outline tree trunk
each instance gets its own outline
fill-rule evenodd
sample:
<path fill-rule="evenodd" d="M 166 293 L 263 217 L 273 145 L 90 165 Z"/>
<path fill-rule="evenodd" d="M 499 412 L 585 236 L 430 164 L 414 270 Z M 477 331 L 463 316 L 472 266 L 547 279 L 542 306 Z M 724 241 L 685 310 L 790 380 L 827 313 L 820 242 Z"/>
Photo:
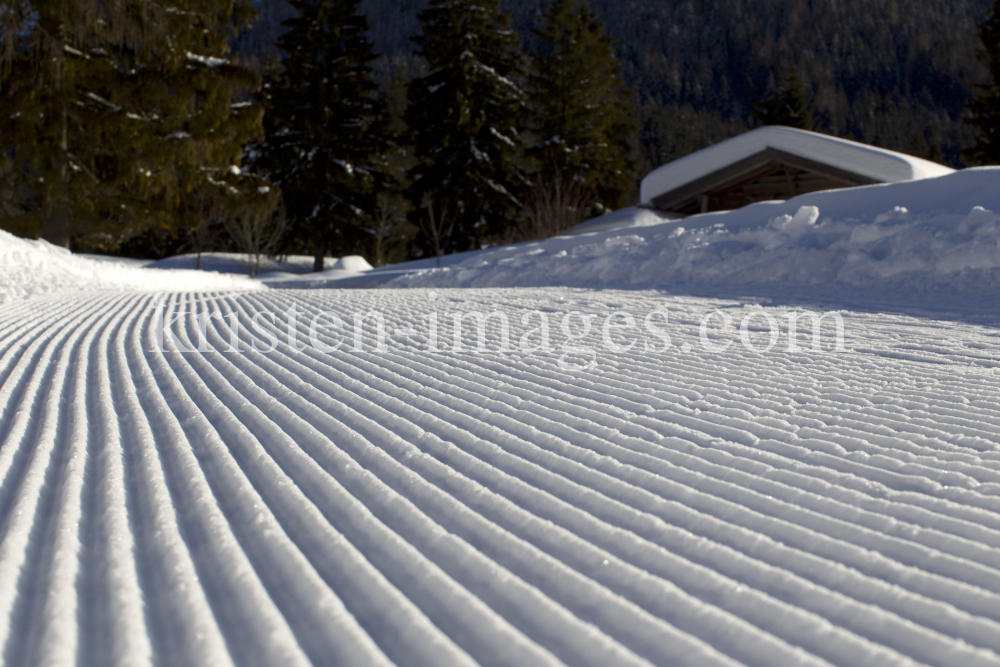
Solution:
<path fill-rule="evenodd" d="M 57 184 L 47 184 L 47 191 L 42 213 L 42 238 L 51 244 L 69 249 L 70 243 L 70 219 L 68 183 L 69 172 L 68 165 L 68 111 L 64 102 L 61 112 L 60 126 L 60 148 L 59 163 L 57 167 Z"/>
<path fill-rule="evenodd" d="M 54 245 L 69 249 L 70 244 L 70 232 L 68 199 L 64 188 L 58 186 L 48 197 L 42 212 L 42 239 Z"/>
<path fill-rule="evenodd" d="M 327 246 L 327 240 L 325 236 L 321 236 L 316 243 L 313 272 L 320 272 L 324 270 L 324 262 Z"/>

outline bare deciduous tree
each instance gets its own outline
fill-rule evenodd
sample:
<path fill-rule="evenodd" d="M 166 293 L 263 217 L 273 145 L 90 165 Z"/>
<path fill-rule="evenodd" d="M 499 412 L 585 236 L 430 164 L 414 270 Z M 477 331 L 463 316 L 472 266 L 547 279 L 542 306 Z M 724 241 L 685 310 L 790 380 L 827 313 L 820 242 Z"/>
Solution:
<path fill-rule="evenodd" d="M 41 220 L 36 198 L 23 170 L 18 168 L 13 161 L 0 154 L 0 229 L 28 238 L 37 238 L 41 228 Z"/>
<path fill-rule="evenodd" d="M 424 202 L 424 208 L 427 216 L 420 218 L 420 228 L 432 242 L 437 260 L 437 267 L 441 268 L 441 258 L 445 246 L 452 232 L 457 216 L 451 209 L 450 203 L 444 198 L 439 202 L 432 198 L 427 198 Z"/>
<path fill-rule="evenodd" d="M 219 205 L 212 205 L 211 201 L 196 192 L 195 197 L 197 204 L 195 208 L 197 217 L 187 228 L 186 233 L 191 248 L 196 254 L 195 270 L 200 270 L 203 253 L 211 249 L 214 239 L 214 235 L 212 231 L 212 221 L 220 218 L 222 214 Z"/>
<path fill-rule="evenodd" d="M 562 233 L 583 221 L 586 216 L 591 193 L 580 181 L 557 174 L 538 181 L 531 190 L 527 200 L 527 223 L 526 236 L 530 239 L 544 239 Z"/>
<path fill-rule="evenodd" d="M 262 257 L 269 256 L 276 250 L 281 238 L 288 226 L 286 212 L 282 203 L 273 212 L 247 211 L 235 216 L 227 222 L 227 228 L 239 252 L 245 255 L 245 261 L 251 277 L 258 275 Z"/>
<path fill-rule="evenodd" d="M 407 219 L 407 204 L 405 199 L 397 193 L 381 192 L 376 197 L 376 208 L 375 213 L 372 217 L 372 225 L 371 230 L 374 237 L 374 259 L 375 266 L 383 266 L 390 262 L 390 256 L 394 254 L 399 255 L 399 248 L 414 235 L 415 229 Z"/>

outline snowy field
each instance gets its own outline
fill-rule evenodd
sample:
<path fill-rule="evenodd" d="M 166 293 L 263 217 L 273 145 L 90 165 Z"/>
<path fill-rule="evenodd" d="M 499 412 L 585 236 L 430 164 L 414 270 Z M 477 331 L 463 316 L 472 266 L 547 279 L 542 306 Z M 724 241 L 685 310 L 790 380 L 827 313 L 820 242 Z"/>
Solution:
<path fill-rule="evenodd" d="M 455 256 L 377 270 L 345 259 L 323 275 L 262 277 L 90 259 L 0 233 L 0 665 L 537 665 L 1000 666 L 1000 215 L 1000 171 L 987 168 L 925 181 L 812 195 L 666 223 L 647 213 L 618 219 L 628 226 Z"/>
<path fill-rule="evenodd" d="M 896 315 L 845 311 L 841 353 L 832 316 L 823 321 L 819 351 L 801 321 L 795 352 L 788 352 L 787 308 L 644 292 L 525 289 L 517 290 L 272 290 L 235 294 L 43 296 L 0 308 L 0 518 L 0 634 L 5 664 L 293 665 L 297 664 L 504 665 L 1000 665 L 1000 399 L 996 327 Z M 509 317 L 510 352 L 503 353 L 499 316 L 488 319 L 482 353 L 473 316 L 464 319 L 463 352 L 455 353 L 451 313 L 494 312 Z M 590 336 L 570 341 L 561 324 L 573 311 L 595 315 Z M 750 352 L 738 326 L 750 314 L 745 339 L 760 351 L 770 343 L 768 313 L 782 331 L 770 352 Z M 375 317 L 364 319 L 356 351 L 353 314 L 383 314 L 385 338 L 380 352 Z M 541 312 L 549 319 L 551 352 L 530 351 L 542 342 Z M 437 352 L 430 351 L 431 312 L 438 313 Z M 582 317 L 573 315 L 566 326 L 572 337 L 582 336 Z"/>

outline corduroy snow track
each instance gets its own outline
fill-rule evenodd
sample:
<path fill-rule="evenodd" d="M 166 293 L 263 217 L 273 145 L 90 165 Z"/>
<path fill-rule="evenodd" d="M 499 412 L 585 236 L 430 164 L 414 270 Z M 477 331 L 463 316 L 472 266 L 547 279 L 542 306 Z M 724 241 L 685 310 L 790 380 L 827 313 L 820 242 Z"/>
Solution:
<path fill-rule="evenodd" d="M 199 294 L 73 293 L 20 300 L 0 307 L 0 651 L 3 665 L 475 665 L 932 665 L 940 667 L 1000 665 L 1000 392 L 997 329 L 985 325 L 876 313 L 844 312 L 846 351 L 787 349 L 787 331 L 768 353 L 745 349 L 737 333 L 724 353 L 704 348 L 698 326 L 714 311 L 732 314 L 734 326 L 757 307 L 745 303 L 637 292 L 554 289 L 442 290 L 431 300 L 423 290 L 321 290 Z M 560 368 L 563 316 L 572 311 L 595 314 L 592 338 L 574 342 L 596 349 L 593 368 Z M 463 319 L 463 351 L 452 350 L 452 313 L 503 312 L 512 324 L 510 351 L 500 351 L 497 319 L 489 319 L 485 350 L 478 352 L 474 318 Z M 552 352 L 521 350 L 517 325 L 528 312 L 551 314 Z M 610 312 L 634 313 L 636 345 L 613 352 L 601 345 L 601 324 Z M 643 341 L 643 317 L 654 310 L 669 313 L 670 349 Z M 344 329 L 311 326 L 320 311 L 340 314 Z M 430 350 L 429 314 L 439 314 L 439 351 Z M 750 332 L 761 350 L 768 340 L 759 316 Z M 384 318 L 384 350 L 377 349 L 375 311 Z M 361 346 L 352 339 L 353 314 L 360 314 Z M 238 349 L 231 348 L 233 321 L 240 323 Z"/>

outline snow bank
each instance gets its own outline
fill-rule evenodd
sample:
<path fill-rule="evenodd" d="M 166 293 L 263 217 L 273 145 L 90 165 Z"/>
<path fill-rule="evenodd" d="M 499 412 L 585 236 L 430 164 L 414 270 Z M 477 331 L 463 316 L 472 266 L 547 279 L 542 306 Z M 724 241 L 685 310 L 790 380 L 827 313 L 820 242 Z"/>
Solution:
<path fill-rule="evenodd" d="M 686 216 L 676 213 L 660 211 L 654 209 L 639 207 L 628 207 L 586 220 L 568 231 L 569 234 L 577 234 L 595 232 L 627 226 L 641 226 L 657 224 L 667 221 L 682 219 Z"/>
<path fill-rule="evenodd" d="M 894 286 L 912 290 L 985 290 L 1000 287 L 1000 168 L 971 169 L 934 179 L 815 193 L 783 202 L 760 203 L 731 212 L 700 215 L 651 225 L 644 218 L 632 226 L 473 253 L 452 259 L 449 266 L 439 270 L 421 268 L 391 280 L 390 286 L 443 286 L 462 287 L 559 285 L 587 287 L 668 287 L 678 285 L 735 285 L 782 282 L 815 285 Z"/>
<path fill-rule="evenodd" d="M 23 240 L 0 230 L 0 304 L 21 298 L 65 290 L 90 290 L 99 289 L 155 291 L 202 291 L 263 289 L 263 284 L 248 278 L 195 270 L 156 270 L 140 267 L 124 262 L 113 262 L 74 255 L 69 251 L 42 241 Z"/>
<path fill-rule="evenodd" d="M 218 252 L 204 252 L 200 258 L 200 269 L 210 271 L 240 275 L 247 275 L 248 271 L 245 255 L 240 253 Z M 314 257 L 310 255 L 292 255 L 283 258 L 284 262 L 268 257 L 261 257 L 260 274 L 278 272 L 292 274 L 311 273 L 314 263 Z M 195 269 L 199 260 L 197 253 L 186 253 L 147 263 L 147 268 L 158 269 Z M 336 258 L 327 257 L 326 261 L 330 264 L 336 262 Z"/>
<path fill-rule="evenodd" d="M 911 156 L 817 133 L 783 127 L 764 127 L 750 131 L 669 163 L 648 174 L 641 183 L 641 202 L 648 203 L 661 194 L 674 190 L 769 148 L 780 150 L 795 156 L 820 162 L 839 169 L 865 176 L 879 182 L 888 183 L 943 176 L 955 171 L 939 164 Z"/>
<path fill-rule="evenodd" d="M 266 283 L 289 281 L 306 284 L 321 280 L 335 280 L 357 276 L 372 269 L 371 265 L 360 255 L 350 255 L 339 258 L 325 257 L 325 266 L 330 267 L 323 272 L 313 273 L 314 257 L 310 255 L 288 255 L 279 259 L 268 257 L 261 257 L 260 272 L 257 279 Z M 247 274 L 247 265 L 245 255 L 237 253 L 211 252 L 202 253 L 200 267 L 204 270 L 230 274 L 243 275 Z M 195 268 L 198 258 L 195 253 L 187 253 L 148 263 L 146 268 L 157 269 L 184 269 Z"/>
<path fill-rule="evenodd" d="M 359 273 L 367 271 L 373 268 L 369 262 L 363 257 L 359 255 L 349 255 L 338 259 L 330 270 L 336 270 Z"/>
<path fill-rule="evenodd" d="M 279 288 L 293 288 L 306 289 L 330 287 L 338 281 L 361 277 L 373 268 L 363 257 L 356 255 L 349 255 L 336 260 L 330 268 L 320 272 L 312 272 L 299 274 L 274 272 L 260 275 L 261 280 L 271 286 Z"/>

